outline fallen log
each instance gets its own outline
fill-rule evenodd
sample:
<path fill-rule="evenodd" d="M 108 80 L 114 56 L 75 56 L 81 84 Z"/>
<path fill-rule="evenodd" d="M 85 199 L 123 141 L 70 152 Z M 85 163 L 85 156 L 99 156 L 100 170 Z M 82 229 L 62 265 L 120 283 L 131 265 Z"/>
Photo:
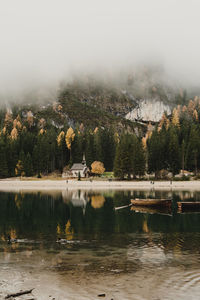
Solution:
<path fill-rule="evenodd" d="M 32 292 L 34 289 L 33 287 L 33 289 L 22 291 L 21 291 L 17 293 L 12 294 L 8 294 L 5 298 L 6 299 L 8 299 L 12 297 L 19 297 L 19 296 L 32 293 Z"/>

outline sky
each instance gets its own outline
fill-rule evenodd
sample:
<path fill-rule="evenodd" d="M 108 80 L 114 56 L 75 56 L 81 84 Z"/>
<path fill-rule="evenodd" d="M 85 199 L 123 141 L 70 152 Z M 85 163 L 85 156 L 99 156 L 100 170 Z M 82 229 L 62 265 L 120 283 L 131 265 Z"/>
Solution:
<path fill-rule="evenodd" d="M 166 71 L 171 77 L 190 84 L 196 85 L 200 84 L 200 63 L 199 59 L 200 51 L 200 0 L 194 0 L 0 0 L 0 93 L 40 86 L 53 85 L 72 74 L 80 72 L 86 73 L 105 69 L 114 72 L 122 67 L 146 63 L 155 64 L 159 63 L 163 65 Z"/>

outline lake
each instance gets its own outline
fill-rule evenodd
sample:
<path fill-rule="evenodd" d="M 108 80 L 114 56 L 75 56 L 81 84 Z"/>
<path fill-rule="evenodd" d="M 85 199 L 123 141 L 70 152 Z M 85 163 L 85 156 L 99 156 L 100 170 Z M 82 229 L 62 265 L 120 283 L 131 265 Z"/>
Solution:
<path fill-rule="evenodd" d="M 183 299 L 197 300 L 200 296 L 200 212 L 177 213 L 177 201 L 200 201 L 200 192 L 190 191 L 128 191 L 110 191 L 100 192 L 75 190 L 49 193 L 42 192 L 26 193 L 0 193 L 0 298 L 4 298 L 8 294 L 34 288 L 32 295 L 20 296 L 16 299 L 48 299 L 52 300 L 77 299 L 83 300 L 90 299 L 108 299 L 119 300 L 130 299 L 134 300 Z M 135 211 L 129 207 L 117 210 L 115 208 L 130 204 L 130 198 L 142 198 L 146 197 L 159 198 L 173 198 L 172 210 L 151 210 Z M 8 243 L 9 235 L 12 242 Z"/>

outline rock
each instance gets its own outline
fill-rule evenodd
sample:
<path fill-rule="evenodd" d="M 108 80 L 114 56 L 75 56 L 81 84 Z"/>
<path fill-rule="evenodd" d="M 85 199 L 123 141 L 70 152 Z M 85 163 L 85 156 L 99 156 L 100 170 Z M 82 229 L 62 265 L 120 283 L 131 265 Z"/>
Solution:
<path fill-rule="evenodd" d="M 169 106 L 164 104 L 162 101 L 154 99 L 144 99 L 139 101 L 137 107 L 135 108 L 126 115 L 126 119 L 132 120 L 132 121 L 136 120 L 151 121 L 158 122 L 161 118 L 164 112 L 165 112 L 168 114 L 172 113 L 171 112 L 171 110 Z"/>

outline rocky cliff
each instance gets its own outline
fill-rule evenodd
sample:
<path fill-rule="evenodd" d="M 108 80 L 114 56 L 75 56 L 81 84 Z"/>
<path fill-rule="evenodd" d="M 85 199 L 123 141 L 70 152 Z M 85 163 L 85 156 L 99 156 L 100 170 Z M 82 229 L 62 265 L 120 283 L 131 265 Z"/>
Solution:
<path fill-rule="evenodd" d="M 164 112 L 168 113 L 166 114 L 171 114 L 172 105 L 168 105 L 163 103 L 162 100 L 154 99 L 139 99 L 141 100 L 137 101 L 136 107 L 126 114 L 126 119 L 134 121 L 149 121 L 158 122 L 161 118 Z"/>

